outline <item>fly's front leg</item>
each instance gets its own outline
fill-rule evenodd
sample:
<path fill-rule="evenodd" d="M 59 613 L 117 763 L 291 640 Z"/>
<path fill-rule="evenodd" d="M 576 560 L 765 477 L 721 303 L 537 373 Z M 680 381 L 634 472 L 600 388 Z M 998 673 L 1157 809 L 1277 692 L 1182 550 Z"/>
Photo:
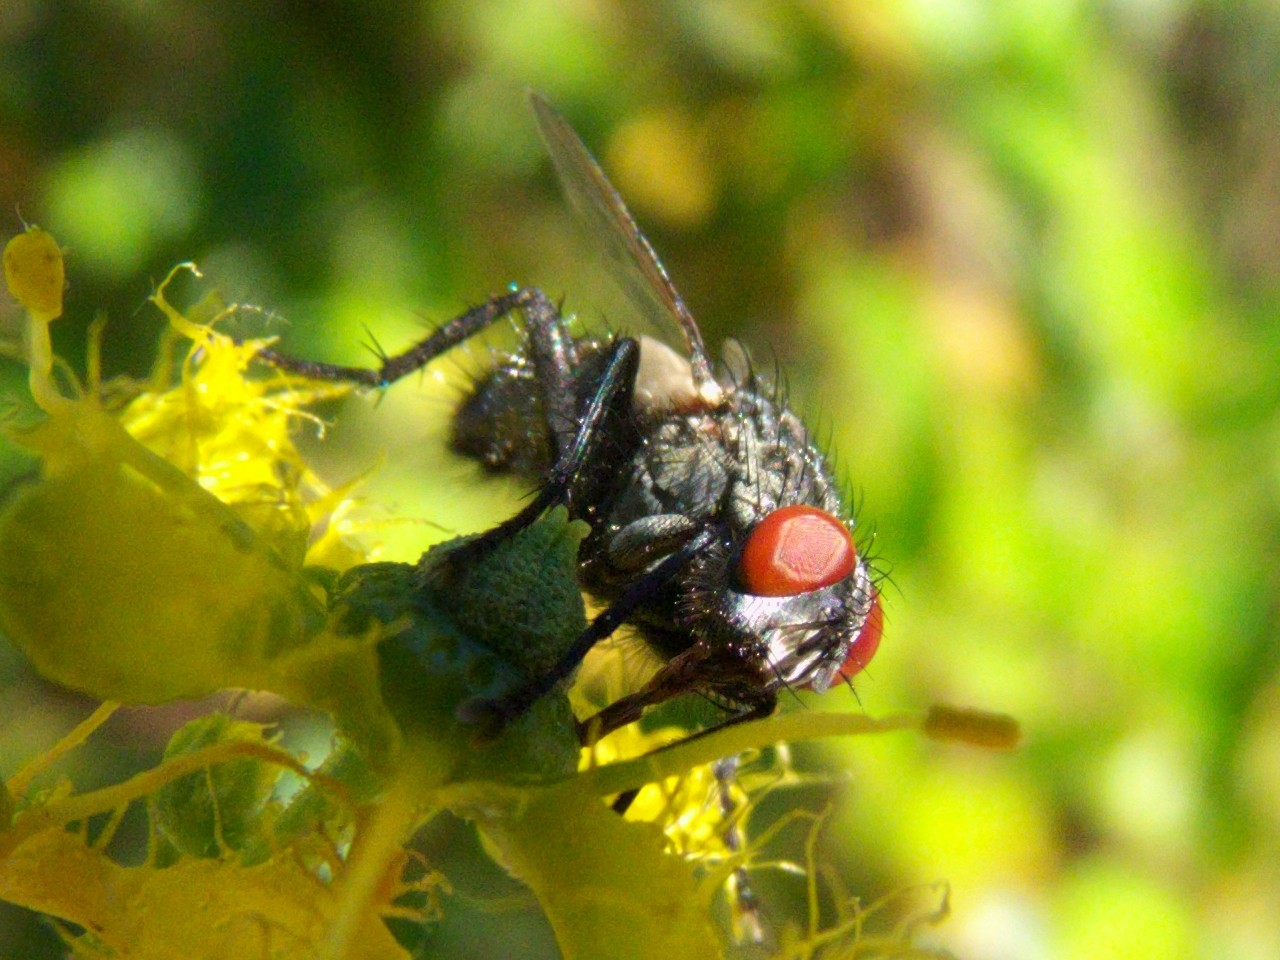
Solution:
<path fill-rule="evenodd" d="M 623 697 L 579 724 L 579 736 L 584 745 L 594 743 L 611 732 L 642 718 L 645 709 L 686 693 L 697 692 L 703 669 L 703 653 L 696 644 L 687 651 L 664 664 L 641 690 Z M 732 713 L 719 723 L 683 739 L 682 743 L 705 736 L 727 727 L 770 716 L 777 706 L 776 696 L 770 693 Z"/>
<path fill-rule="evenodd" d="M 708 528 L 687 540 L 681 547 L 637 580 L 590 623 L 587 628 L 571 645 L 552 669 L 543 675 L 532 678 L 505 696 L 495 699 L 476 698 L 459 704 L 457 715 L 460 720 L 477 725 L 482 738 L 496 736 L 506 724 L 522 715 L 540 698 L 573 673 L 596 644 L 616 631 L 639 606 L 652 598 L 702 550 L 714 539 L 714 531 Z"/>

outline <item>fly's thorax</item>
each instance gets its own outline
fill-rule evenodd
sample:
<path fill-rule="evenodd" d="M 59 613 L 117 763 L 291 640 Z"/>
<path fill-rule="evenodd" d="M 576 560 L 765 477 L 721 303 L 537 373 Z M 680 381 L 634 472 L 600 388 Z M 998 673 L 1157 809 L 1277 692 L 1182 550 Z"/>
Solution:
<path fill-rule="evenodd" d="M 740 468 L 734 470 L 725 508 L 735 529 L 744 534 L 764 517 L 776 509 L 797 504 L 811 505 L 838 517 L 846 512 L 823 453 L 812 443 L 803 422 L 791 411 L 769 395 L 747 395 L 740 390 L 732 394 L 736 402 L 730 415 L 723 418 L 721 430 L 726 448 Z"/>
<path fill-rule="evenodd" d="M 793 504 L 808 504 L 842 517 L 845 509 L 822 452 L 813 445 L 801 420 L 770 394 L 751 392 L 739 387 L 726 389 L 724 405 L 712 410 L 656 409 L 637 419 L 641 440 L 630 468 L 632 479 L 619 502 L 616 520 L 623 524 L 653 512 L 679 512 L 696 519 L 713 518 L 728 524 L 736 535 L 745 535 L 762 517 L 777 508 Z"/>
<path fill-rule="evenodd" d="M 638 414 L 653 414 L 661 411 L 688 410 L 700 407 L 704 402 L 696 387 L 690 361 L 668 345 L 650 336 L 642 335 L 636 338 L 640 349 L 640 360 L 633 392 L 633 405 Z"/>

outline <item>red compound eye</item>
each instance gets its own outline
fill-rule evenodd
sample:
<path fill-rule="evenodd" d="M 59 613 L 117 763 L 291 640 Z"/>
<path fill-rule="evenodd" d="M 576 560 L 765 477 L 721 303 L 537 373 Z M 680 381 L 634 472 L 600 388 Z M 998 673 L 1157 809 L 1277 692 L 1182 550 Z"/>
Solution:
<path fill-rule="evenodd" d="M 846 679 L 851 678 L 865 668 L 876 652 L 881 640 L 883 629 L 883 612 L 878 593 L 873 593 L 871 608 L 858 635 L 850 645 L 843 663 L 838 672 L 839 677 Z"/>
<path fill-rule="evenodd" d="M 856 555 L 848 529 L 842 521 L 821 509 L 806 505 L 795 505 L 775 510 L 758 523 L 749 535 L 740 558 L 739 577 L 744 587 L 752 594 L 762 596 L 793 596 L 837 583 L 851 574 L 856 563 Z"/>

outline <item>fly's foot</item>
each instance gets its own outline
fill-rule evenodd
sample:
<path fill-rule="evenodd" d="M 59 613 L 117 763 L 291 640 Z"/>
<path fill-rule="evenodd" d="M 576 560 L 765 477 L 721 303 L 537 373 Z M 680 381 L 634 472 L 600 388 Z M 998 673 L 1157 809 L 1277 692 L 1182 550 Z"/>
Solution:
<path fill-rule="evenodd" d="M 523 698 L 508 696 L 498 698 L 474 697 L 461 702 L 454 710 L 455 718 L 461 723 L 472 728 L 474 741 L 481 745 L 492 743 L 497 740 L 508 726 L 527 712 L 529 705 Z"/>
<path fill-rule="evenodd" d="M 585 720 L 578 722 L 578 731 L 579 741 L 585 746 L 592 745 L 613 731 L 640 719 L 646 706 L 650 701 L 641 693 L 623 697 Z"/>

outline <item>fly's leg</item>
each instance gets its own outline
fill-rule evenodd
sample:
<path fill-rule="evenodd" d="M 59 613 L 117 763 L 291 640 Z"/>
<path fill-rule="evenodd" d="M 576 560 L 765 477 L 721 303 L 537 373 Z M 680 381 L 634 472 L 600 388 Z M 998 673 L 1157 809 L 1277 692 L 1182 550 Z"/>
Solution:
<path fill-rule="evenodd" d="M 473 336 L 497 320 L 518 309 L 524 311 L 529 329 L 533 355 L 539 377 L 557 387 L 565 387 L 575 359 L 572 352 L 572 341 L 556 308 L 541 290 L 534 288 L 520 288 L 492 298 L 441 325 L 426 337 L 399 354 L 385 358 L 378 368 L 354 367 L 295 358 L 270 348 L 259 350 L 256 358 L 277 368 L 317 380 L 352 383 L 379 389 L 423 368 L 434 359 Z"/>
<path fill-rule="evenodd" d="M 556 305 L 538 288 L 521 288 L 493 298 L 450 320 L 402 353 L 386 358 L 378 368 L 363 368 L 295 358 L 269 348 L 259 351 L 257 358 L 275 367 L 313 379 L 382 388 L 426 366 L 430 362 L 518 308 L 523 313 L 528 333 L 529 353 L 542 394 L 555 461 L 546 483 L 533 501 L 513 517 L 464 546 L 456 558 L 463 561 L 528 525 L 552 505 L 569 502 L 574 480 L 597 446 L 597 427 L 610 416 L 616 416 L 629 401 L 639 353 L 634 340 L 617 340 L 601 385 L 582 412 L 576 409 L 575 372 L 578 361 L 575 343 Z"/>
<path fill-rule="evenodd" d="M 559 426 L 554 422 L 550 423 L 552 436 L 557 448 L 557 456 L 542 486 L 535 495 L 518 513 L 458 548 L 459 556 L 472 556 L 529 526 L 551 507 L 561 505 L 572 507 L 573 493 L 579 476 L 588 465 L 594 464 L 603 438 L 609 434 L 609 423 L 625 415 L 630 409 L 639 356 L 637 341 L 621 337 L 613 343 L 603 372 L 595 390 L 582 409 L 573 413 L 550 412 L 551 417 L 563 417 Z M 555 397 L 573 403 L 572 382 L 565 381 L 564 392 Z M 566 673 L 551 680 L 537 696 L 552 688 Z M 574 431 L 566 444 L 562 431 L 571 427 Z M 553 394 L 548 393 L 549 410 Z"/>
<path fill-rule="evenodd" d="M 639 358 L 639 343 L 629 338 L 615 339 L 593 393 L 581 409 L 577 409 L 575 382 L 577 360 L 575 344 L 556 306 L 537 288 L 523 288 L 491 299 L 449 321 L 404 352 L 386 359 L 376 370 L 297 359 L 266 348 L 257 356 L 275 367 L 315 379 L 383 387 L 419 369 L 516 308 L 524 313 L 537 383 L 541 385 L 554 457 L 553 465 L 537 495 L 513 517 L 453 550 L 452 563 L 464 563 L 530 525 L 552 506 L 570 505 L 579 476 L 596 461 L 603 437 L 630 410 Z M 498 699 L 473 699 L 458 706 L 459 719 L 479 725 L 480 736 L 494 735 L 577 669 L 591 647 L 614 632 L 640 604 L 654 596 L 689 560 L 712 541 L 712 532 L 692 530 L 686 542 L 636 581 L 575 640 L 553 669 Z"/>
<path fill-rule="evenodd" d="M 704 674 L 704 653 L 701 647 L 696 645 L 664 664 L 641 690 L 621 698 L 579 724 L 579 739 L 585 744 L 594 743 L 611 732 L 640 719 L 646 707 L 662 703 L 676 696 L 699 689 L 699 680 Z M 743 705 L 742 709 L 713 726 L 684 738 L 680 743 L 705 736 L 730 726 L 771 716 L 777 704 L 776 694 L 762 694 L 758 701 Z"/>
<path fill-rule="evenodd" d="M 737 943 L 764 944 L 766 936 L 762 905 L 752 886 L 745 866 L 739 863 L 725 880 L 725 890 L 730 901 L 734 938 Z M 741 823 L 746 809 L 733 796 L 741 755 L 735 754 L 715 762 L 713 769 L 717 790 L 717 802 L 723 826 L 722 839 L 731 856 L 738 857 L 744 849 L 745 839 Z M 728 726 L 765 716 L 772 711 L 772 703 L 760 705 L 730 717 L 720 724 L 670 745 L 679 745 Z M 616 814 L 625 815 L 642 788 L 634 788 L 618 794 L 610 806 Z M 601 715 L 581 726 L 587 729 Z"/>
<path fill-rule="evenodd" d="M 760 901 L 751 885 L 745 866 L 738 865 L 726 880 L 726 892 L 731 902 L 735 942 L 761 944 L 765 942 L 765 930 Z M 744 848 L 745 838 L 741 823 L 746 808 L 739 804 L 733 794 L 741 756 L 736 754 L 718 761 L 712 766 L 717 788 L 717 803 L 724 826 L 722 839 L 731 856 L 738 856 Z M 635 800 L 641 788 L 634 788 L 618 795 L 611 805 L 614 812 L 624 816 Z"/>
<path fill-rule="evenodd" d="M 693 558 L 714 540 L 714 531 L 705 529 L 690 539 L 653 569 L 639 578 L 590 623 L 585 631 L 573 642 L 553 668 L 541 676 L 533 678 L 501 698 L 491 699 L 478 698 L 466 701 L 456 709 L 459 720 L 477 725 L 482 738 L 496 736 L 505 725 L 525 713 L 531 705 L 572 674 L 595 644 L 609 636 L 622 625 L 638 606 L 653 596 Z"/>
<path fill-rule="evenodd" d="M 731 901 L 735 939 L 740 943 L 762 944 L 766 940 L 760 902 L 753 889 L 745 866 L 739 863 L 726 881 L 726 891 Z M 745 809 L 739 805 L 733 794 L 741 755 L 733 755 L 716 762 L 713 767 L 718 790 L 721 817 L 725 824 L 723 840 L 731 855 L 742 854 L 745 838 L 741 823 Z"/>

